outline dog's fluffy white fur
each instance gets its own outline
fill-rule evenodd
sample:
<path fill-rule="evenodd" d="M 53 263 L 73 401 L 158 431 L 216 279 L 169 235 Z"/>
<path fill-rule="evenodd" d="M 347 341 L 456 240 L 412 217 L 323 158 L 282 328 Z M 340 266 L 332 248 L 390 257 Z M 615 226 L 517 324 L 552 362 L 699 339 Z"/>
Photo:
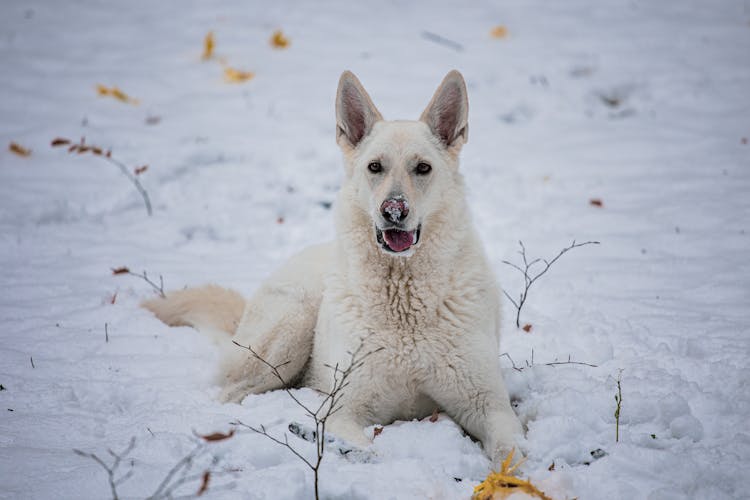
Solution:
<path fill-rule="evenodd" d="M 331 417 L 327 428 L 336 436 L 363 447 L 369 443 L 362 429 L 370 425 L 423 417 L 439 407 L 482 443 L 486 453 L 495 463 L 515 446 L 523 429 L 512 409 L 499 366 L 500 299 L 497 285 L 469 216 L 458 161 L 459 151 L 468 138 L 468 104 L 464 79 L 456 70 L 447 74 L 419 121 L 385 121 L 356 77 L 348 71 L 341 76 L 336 102 L 337 140 L 344 154 L 345 178 L 335 208 L 337 239 L 332 243 L 311 247 L 292 258 L 247 301 L 234 292 L 211 286 L 174 292 L 143 304 L 169 325 L 191 325 L 201 330 L 229 332 L 218 336 L 224 353 L 222 373 L 223 400 L 240 401 L 244 396 L 281 387 L 268 368 L 232 341 L 251 347 L 267 361 L 279 367 L 284 379 L 328 392 L 333 382 L 331 366 L 346 366 L 353 351 L 372 352 L 351 375 L 342 400 L 343 409 Z"/>

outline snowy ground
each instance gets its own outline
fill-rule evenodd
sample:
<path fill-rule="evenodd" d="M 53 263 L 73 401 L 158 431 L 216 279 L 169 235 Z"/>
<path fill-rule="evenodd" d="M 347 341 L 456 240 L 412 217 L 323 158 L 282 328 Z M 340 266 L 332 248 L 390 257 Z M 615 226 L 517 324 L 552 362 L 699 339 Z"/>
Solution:
<path fill-rule="evenodd" d="M 523 240 L 531 257 L 551 257 L 574 239 L 602 242 L 566 253 L 531 291 L 521 321 L 534 325 L 529 333 L 515 328 L 508 302 L 502 347 L 522 370 L 503 357 L 506 378 L 528 430 L 526 475 L 553 498 L 614 499 L 748 498 L 750 453 L 748 357 L 750 346 L 750 2 L 595 0 L 448 3 L 395 1 L 379 6 L 350 2 L 249 3 L 4 0 L 0 8 L 0 246 L 0 498 L 107 498 L 110 494 L 104 471 L 73 448 L 107 457 L 106 448 L 122 449 L 135 436 L 133 477 L 119 486 L 122 495 L 135 498 L 151 495 L 172 466 L 195 445 L 194 433 L 226 432 L 235 418 L 282 434 L 288 422 L 305 418 L 283 392 L 252 396 L 239 405 L 217 403 L 213 375 L 218 355 L 210 342 L 189 328 L 168 329 L 136 305 L 153 292 L 143 280 L 110 273 L 117 265 L 162 276 L 168 289 L 214 281 L 250 294 L 274 266 L 305 245 L 333 238 L 330 205 L 343 173 L 334 139 L 333 98 L 340 71 L 353 69 L 387 118 L 416 118 L 446 71 L 461 69 L 469 85 L 471 135 L 462 157 L 474 217 L 504 288 L 516 295 L 521 277 L 501 260 L 518 260 L 517 240 Z M 329 455 L 322 469 L 323 497 L 341 499 L 467 498 L 490 467 L 480 448 L 444 415 L 436 422 L 395 422 L 373 441 L 378 463 L 362 464 Z M 313 476 L 296 457 L 259 435 L 244 434 L 211 446 L 194 467 L 198 473 L 212 455 L 234 472 L 209 484 L 208 498 L 310 498 Z M 115 167 L 89 155 L 75 156 L 48 145 L 58 135 L 106 146 L 128 166 L 150 165 L 140 177 L 155 206 L 148 218 L 139 195 Z M 224 83 L 220 62 L 199 60 L 207 31 L 216 32 L 216 56 L 256 77 L 242 84 Z M 137 106 L 97 96 L 95 84 L 114 85 L 141 101 Z M 619 373 L 623 392 L 619 443 L 615 443 L 614 397 Z M 278 27 L 292 40 L 287 50 L 272 49 L 267 40 Z M 33 150 L 27 158 L 6 149 L 11 140 Z M 569 358 L 594 365 L 544 365 Z M 489 31 L 502 24 L 508 36 L 493 39 Z M 308 455 L 313 447 L 292 437 L 293 444 Z M 195 493 L 201 481 L 192 481 L 179 493 Z M 430 39 L 427 31 L 461 45 Z M 315 393 L 302 389 L 299 396 L 314 401 Z"/>

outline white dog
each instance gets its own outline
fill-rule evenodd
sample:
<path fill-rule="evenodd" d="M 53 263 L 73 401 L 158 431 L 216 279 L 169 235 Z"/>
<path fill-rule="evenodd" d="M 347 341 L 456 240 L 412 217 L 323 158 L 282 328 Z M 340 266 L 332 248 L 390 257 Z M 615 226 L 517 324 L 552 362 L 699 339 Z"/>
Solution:
<path fill-rule="evenodd" d="M 332 416 L 326 427 L 336 436 L 362 447 L 370 443 L 362 430 L 367 426 L 424 417 L 439 407 L 480 441 L 494 463 L 503 458 L 522 435 L 522 426 L 513 412 L 501 373 L 499 361 L 499 290 L 468 214 L 457 156 L 467 139 L 468 100 L 464 79 L 458 71 L 448 73 L 418 121 L 385 121 L 356 77 L 348 71 L 341 75 L 336 101 L 337 141 L 344 154 L 345 178 L 335 208 L 337 235 L 335 242 L 306 249 L 271 276 L 248 302 L 234 292 L 211 286 L 174 292 L 143 305 L 169 325 L 191 325 L 201 330 L 229 332 L 220 338 L 225 352 L 222 374 L 223 399 L 240 401 L 245 395 L 280 388 L 281 384 L 267 366 L 231 341 L 251 348 L 279 369 L 284 379 L 329 392 L 333 383 L 332 365 L 347 366 L 354 350 L 371 353 L 351 375 L 342 400 L 343 409 Z"/>

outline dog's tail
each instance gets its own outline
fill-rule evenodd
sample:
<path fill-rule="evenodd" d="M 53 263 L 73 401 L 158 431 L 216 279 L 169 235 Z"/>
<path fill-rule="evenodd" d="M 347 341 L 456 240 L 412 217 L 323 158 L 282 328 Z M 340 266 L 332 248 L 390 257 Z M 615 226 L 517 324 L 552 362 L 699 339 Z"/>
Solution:
<path fill-rule="evenodd" d="M 246 302 L 239 293 L 213 285 L 208 285 L 200 287 L 170 292 L 165 298 L 160 298 L 144 301 L 141 305 L 153 313 L 162 321 L 171 326 L 191 326 L 199 330 L 207 332 L 223 331 L 233 336 L 242 317 Z"/>

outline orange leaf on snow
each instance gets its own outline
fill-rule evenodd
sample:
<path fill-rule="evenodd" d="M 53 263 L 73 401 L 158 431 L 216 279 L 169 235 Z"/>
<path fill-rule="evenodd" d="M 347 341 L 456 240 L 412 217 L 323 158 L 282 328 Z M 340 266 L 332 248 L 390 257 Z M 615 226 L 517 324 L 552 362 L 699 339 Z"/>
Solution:
<path fill-rule="evenodd" d="M 115 275 L 122 274 L 126 274 L 130 272 L 129 269 L 129 268 L 122 266 L 123 267 L 113 268 L 112 269 L 112 274 Z"/>
<path fill-rule="evenodd" d="M 198 436 L 207 441 L 212 442 L 224 440 L 231 438 L 235 434 L 235 430 L 233 429 L 226 433 L 222 433 L 218 432 L 206 435 L 202 435 Z"/>
<path fill-rule="evenodd" d="M 52 147 L 56 147 L 69 144 L 72 142 L 68 139 L 64 138 L 58 138 L 60 137 L 56 138 L 51 141 L 51 145 Z"/>
<path fill-rule="evenodd" d="M 506 38 L 508 35 L 508 31 L 506 27 L 501 25 L 499 25 L 495 27 L 490 31 L 490 35 L 492 38 L 501 39 Z"/>
<path fill-rule="evenodd" d="M 471 500 L 496 500 L 508 497 L 512 494 L 522 492 L 535 497 L 545 500 L 552 500 L 546 494 L 537 488 L 528 480 L 523 480 L 512 475 L 523 460 L 510 467 L 514 454 L 514 450 L 511 451 L 501 465 L 501 470 L 498 472 L 491 472 L 484 481 L 475 487 Z"/>
<path fill-rule="evenodd" d="M 224 72 L 224 78 L 227 83 L 241 83 L 252 79 L 255 75 L 254 73 L 250 72 L 241 71 L 231 67 L 225 67 Z"/>
<path fill-rule="evenodd" d="M 204 48 L 202 56 L 201 55 L 202 60 L 208 60 L 212 58 L 214 53 L 215 41 L 213 32 L 208 32 L 204 39 Z"/>
<path fill-rule="evenodd" d="M 532 325 L 530 324 L 526 324 L 521 328 L 527 333 L 531 331 L 532 327 Z"/>
<path fill-rule="evenodd" d="M 122 102 L 135 105 L 139 104 L 139 101 L 129 96 L 117 87 L 116 86 L 110 87 L 101 84 L 97 84 L 96 88 L 99 95 L 103 97 L 108 96 L 112 97 Z"/>
<path fill-rule="evenodd" d="M 135 168 L 134 170 L 134 174 L 137 176 L 145 172 L 149 168 L 148 165 L 143 165 L 143 166 Z"/>
<path fill-rule="evenodd" d="M 31 150 L 22 146 L 15 142 L 10 142 L 8 149 L 13 153 L 19 156 L 23 157 L 27 157 L 31 155 Z"/>
<path fill-rule="evenodd" d="M 290 40 L 285 36 L 281 30 L 277 30 L 271 35 L 270 43 L 274 48 L 281 49 L 287 48 L 290 44 Z"/>
<path fill-rule="evenodd" d="M 211 476 L 210 471 L 205 471 L 202 476 L 201 484 L 196 494 L 198 496 L 200 496 L 207 491 Z"/>

